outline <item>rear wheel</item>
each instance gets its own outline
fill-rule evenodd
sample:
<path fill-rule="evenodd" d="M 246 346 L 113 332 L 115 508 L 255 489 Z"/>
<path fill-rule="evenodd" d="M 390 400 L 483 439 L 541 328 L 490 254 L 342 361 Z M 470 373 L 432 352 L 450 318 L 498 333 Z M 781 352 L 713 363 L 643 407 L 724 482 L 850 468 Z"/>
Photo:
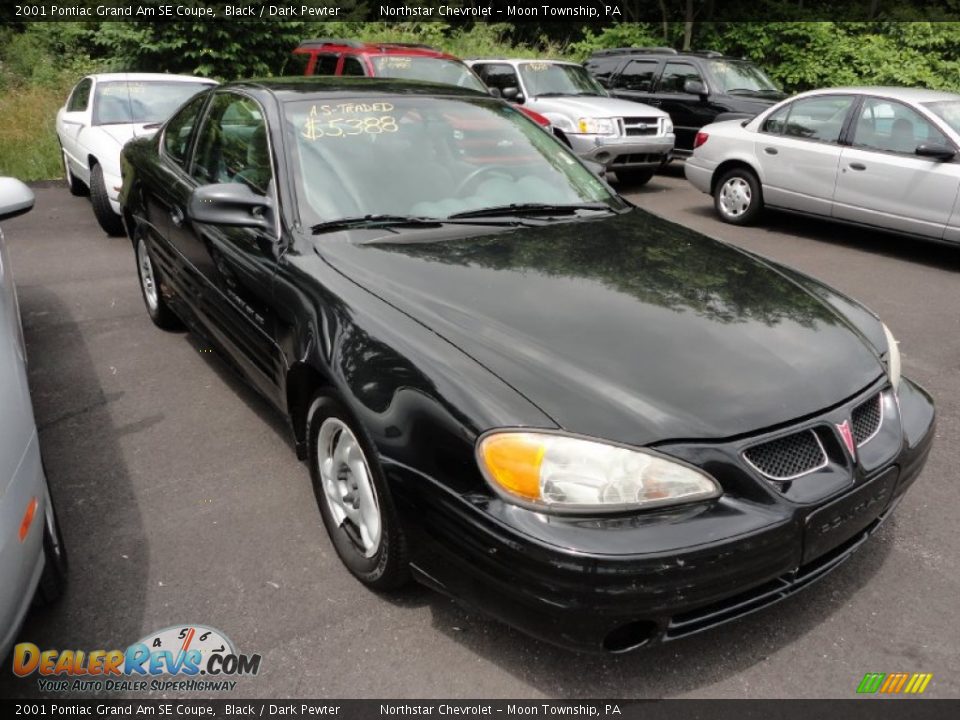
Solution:
<path fill-rule="evenodd" d="M 379 590 L 396 589 L 404 584 L 409 576 L 406 539 L 399 522 L 373 446 L 362 429 L 338 400 L 328 394 L 318 394 L 312 403 L 308 415 L 310 473 L 316 498 L 326 529 L 340 559 L 352 574 L 369 587 Z"/>
<path fill-rule="evenodd" d="M 62 539 L 58 518 L 51 498 L 48 491 L 44 522 L 43 549 L 45 564 L 34 600 L 35 605 L 45 606 L 53 603 L 60 598 L 64 591 L 67 579 L 67 555 Z"/>
<path fill-rule="evenodd" d="M 639 169 L 635 170 L 615 170 L 616 175 L 620 183 L 633 186 L 641 186 L 646 184 L 651 180 L 655 173 L 655 169 Z"/>
<path fill-rule="evenodd" d="M 135 244 L 137 268 L 141 292 L 149 315 L 154 324 L 158 327 L 165 330 L 179 330 L 182 326 L 180 320 L 167 304 L 161 292 L 161 277 L 152 260 L 142 230 L 137 230 L 135 235 L 136 239 Z"/>
<path fill-rule="evenodd" d="M 718 182 L 714 192 L 715 208 L 721 220 L 728 223 L 738 225 L 748 225 L 755 221 L 762 209 L 763 203 L 760 185 L 756 175 L 750 170 L 744 167 L 739 167 L 731 170 L 723 175 Z"/>
<path fill-rule="evenodd" d="M 91 182 L 90 187 L 91 199 L 95 216 L 102 229 L 110 236 L 119 236 L 124 234 L 124 229 L 120 216 L 116 214 L 110 204 L 103 174 L 102 167 L 96 163 L 91 169 Z"/>
<path fill-rule="evenodd" d="M 85 196 L 88 192 L 88 188 L 77 178 L 72 174 L 66 154 L 61 147 L 61 153 L 64 169 L 65 179 L 71 194 L 75 196 Z"/>

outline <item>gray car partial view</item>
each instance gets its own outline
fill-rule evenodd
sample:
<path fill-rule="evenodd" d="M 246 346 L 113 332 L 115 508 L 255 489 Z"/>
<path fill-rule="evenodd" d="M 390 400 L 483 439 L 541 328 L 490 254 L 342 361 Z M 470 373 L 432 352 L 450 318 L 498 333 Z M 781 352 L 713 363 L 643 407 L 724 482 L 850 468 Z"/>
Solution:
<path fill-rule="evenodd" d="M 6 658 L 33 601 L 43 604 L 56 600 L 61 593 L 66 575 L 66 557 L 42 462 L 26 374 L 26 354 L 15 288 L 3 235 L 0 230 L 0 429 L 0 576 L 0 661 Z M 32 191 L 20 181 L 10 177 L 0 177 L 0 222 L 30 210 L 35 202 Z"/>
<path fill-rule="evenodd" d="M 568 144 L 582 158 L 599 164 L 616 174 L 617 180 L 636 185 L 646 183 L 661 166 L 670 160 L 675 141 L 674 127 L 668 113 L 641 103 L 613 98 L 583 67 L 572 62 L 523 59 L 476 59 L 466 61 L 490 88 L 498 90 L 503 98 L 540 113 L 550 120 L 557 136 Z"/>

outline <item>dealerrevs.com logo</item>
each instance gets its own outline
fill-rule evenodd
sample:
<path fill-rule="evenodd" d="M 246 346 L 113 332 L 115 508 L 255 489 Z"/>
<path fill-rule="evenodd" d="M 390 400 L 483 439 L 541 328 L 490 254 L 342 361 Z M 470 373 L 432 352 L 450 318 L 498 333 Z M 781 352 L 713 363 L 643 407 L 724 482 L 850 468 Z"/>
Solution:
<path fill-rule="evenodd" d="M 259 654 L 247 655 L 238 653 L 230 640 L 218 630 L 202 625 L 183 625 L 169 627 L 146 636 L 124 650 L 42 650 L 33 643 L 21 643 L 15 646 L 13 656 L 13 671 L 16 676 L 26 678 L 37 674 L 39 690 L 48 692 L 231 691 L 238 685 L 234 677 L 258 675 L 261 659 Z"/>

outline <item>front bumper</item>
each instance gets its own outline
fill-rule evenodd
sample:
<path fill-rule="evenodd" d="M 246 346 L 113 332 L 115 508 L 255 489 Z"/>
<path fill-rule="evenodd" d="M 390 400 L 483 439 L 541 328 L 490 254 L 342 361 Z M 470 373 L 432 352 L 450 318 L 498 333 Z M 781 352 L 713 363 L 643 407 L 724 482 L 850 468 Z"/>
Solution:
<path fill-rule="evenodd" d="M 120 189 L 122 185 L 122 177 L 119 175 L 114 175 L 104 171 L 104 181 L 109 202 L 113 212 L 120 216 L 121 210 L 119 199 Z"/>
<path fill-rule="evenodd" d="M 657 167 L 670 157 L 676 137 L 672 134 L 656 136 L 612 137 L 594 135 L 568 134 L 567 138 L 576 154 L 585 159 L 602 164 L 608 169 L 614 170 L 618 167 L 623 168 L 644 168 Z"/>
<path fill-rule="evenodd" d="M 698 457 L 724 486 L 724 496 L 711 503 L 622 517 L 582 519 L 541 515 L 491 498 L 464 498 L 408 478 L 397 468 L 386 466 L 415 550 L 412 563 L 417 579 L 545 641 L 577 650 L 623 651 L 654 642 L 671 640 L 697 633 L 771 605 L 815 582 L 842 563 L 876 531 L 920 473 L 931 448 L 935 420 L 932 399 L 921 389 L 904 378 L 900 389 L 896 442 L 887 458 L 874 468 L 854 470 L 853 486 L 812 503 L 795 502 L 775 491 L 767 493 L 756 478 L 757 492 L 737 488 L 738 478 L 722 479 L 717 460 L 701 447 L 689 446 L 687 457 Z M 852 406 L 880 389 L 876 384 L 845 406 Z M 831 423 L 844 408 L 836 408 L 827 418 Z"/>

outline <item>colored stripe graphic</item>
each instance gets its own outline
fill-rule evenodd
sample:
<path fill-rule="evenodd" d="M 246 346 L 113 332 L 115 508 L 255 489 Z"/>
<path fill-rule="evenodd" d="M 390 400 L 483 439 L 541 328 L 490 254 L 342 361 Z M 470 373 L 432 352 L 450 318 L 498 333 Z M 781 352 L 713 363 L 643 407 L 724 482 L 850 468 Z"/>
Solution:
<path fill-rule="evenodd" d="M 885 677 L 885 673 L 866 673 L 856 691 L 858 693 L 872 694 L 877 692 Z"/>
<path fill-rule="evenodd" d="M 923 694 L 933 677 L 933 673 L 911 673 L 899 672 L 897 673 L 866 673 L 855 691 L 861 694 L 872 694 L 876 693 L 885 694 Z"/>

